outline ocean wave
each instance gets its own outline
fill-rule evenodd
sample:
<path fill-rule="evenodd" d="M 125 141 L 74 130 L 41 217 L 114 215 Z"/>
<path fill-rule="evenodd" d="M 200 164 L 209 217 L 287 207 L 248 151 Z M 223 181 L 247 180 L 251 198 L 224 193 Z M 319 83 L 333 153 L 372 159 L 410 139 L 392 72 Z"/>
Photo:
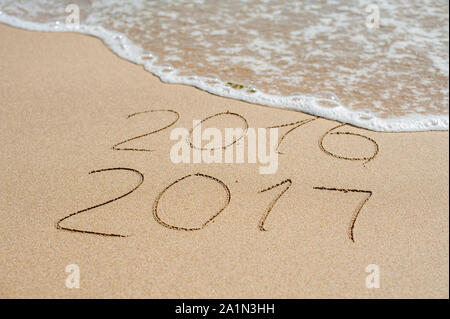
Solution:
<path fill-rule="evenodd" d="M 23 1 L 0 0 L 0 22 L 20 28 L 42 31 L 77 32 L 98 37 L 117 55 L 142 66 L 165 82 L 190 85 L 218 95 L 263 105 L 296 110 L 377 131 L 409 131 L 448 130 L 448 2 L 400 1 L 393 6 L 385 2 L 379 2 L 380 28 L 366 27 L 366 2 L 362 1 L 317 3 L 313 1 L 234 1 L 218 2 L 196 1 L 82 1 L 57 1 L 53 0 Z M 70 3 L 76 4 L 80 11 L 80 26 L 65 23 L 69 13 L 65 10 Z"/>

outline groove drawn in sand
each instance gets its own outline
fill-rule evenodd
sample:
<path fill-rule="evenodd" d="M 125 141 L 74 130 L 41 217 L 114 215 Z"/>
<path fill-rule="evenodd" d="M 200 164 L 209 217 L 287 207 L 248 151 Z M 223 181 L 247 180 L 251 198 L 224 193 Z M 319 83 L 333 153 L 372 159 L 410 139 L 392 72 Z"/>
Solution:
<path fill-rule="evenodd" d="M 132 172 L 139 176 L 139 181 L 135 187 L 126 193 L 120 196 L 99 204 L 90 207 L 85 209 L 80 210 L 65 217 L 57 221 L 56 226 L 57 229 L 67 231 L 80 233 L 97 235 L 111 237 L 129 237 L 129 235 L 116 234 L 112 233 L 107 233 L 78 229 L 65 227 L 60 225 L 63 221 L 71 217 L 108 204 L 118 200 L 125 197 L 133 192 L 143 184 L 144 180 L 144 175 L 137 170 L 130 168 L 124 168 L 118 167 L 120 168 L 111 168 L 95 170 L 88 173 L 91 174 L 110 171 L 117 171 L 119 170 Z"/>
<path fill-rule="evenodd" d="M 379 151 L 379 146 L 376 141 L 366 136 L 360 134 L 349 132 L 331 132 L 334 130 L 344 126 L 348 124 L 343 123 L 329 130 L 323 135 L 320 137 L 319 142 L 319 146 L 322 151 L 331 156 L 339 159 L 355 161 L 364 161 L 363 166 L 376 157 Z M 365 157 L 348 157 L 333 153 L 325 149 L 323 145 L 323 141 L 324 139 L 328 134 L 333 135 L 351 135 L 360 137 L 365 139 L 371 142 L 374 146 L 374 151 L 372 155 L 373 156 Z"/>
<path fill-rule="evenodd" d="M 228 206 L 231 200 L 231 194 L 229 189 L 227 185 L 220 180 L 214 177 L 207 175 L 199 173 L 190 174 L 180 178 L 175 181 L 163 189 L 159 194 L 155 200 L 153 206 L 153 216 L 156 221 L 163 226 L 173 230 L 191 231 L 200 230 L 207 226 L 210 223 Z M 158 214 L 158 206 L 162 196 L 167 190 L 176 184 L 184 180 L 194 176 L 210 179 L 218 183 L 222 186 L 225 191 L 226 195 L 226 202 L 224 206 L 217 212 L 213 215 L 199 227 L 190 228 L 179 226 L 172 225 L 167 223 L 160 218 Z"/>
<path fill-rule="evenodd" d="M 313 117 L 315 118 L 303 120 L 290 123 L 272 126 L 267 127 L 268 129 L 275 128 L 281 128 L 289 126 L 294 126 L 290 129 L 284 134 L 280 138 L 276 147 L 276 152 L 281 155 L 285 154 L 281 152 L 280 153 L 279 148 L 285 137 L 296 129 L 303 125 L 313 121 L 317 119 L 319 117 Z"/>
<path fill-rule="evenodd" d="M 349 239 L 353 242 L 355 242 L 353 232 L 355 223 L 358 216 L 360 212 L 363 207 L 373 194 L 372 191 L 355 189 L 343 189 L 324 187 L 313 187 L 313 189 L 318 190 L 337 191 L 346 193 L 351 192 L 359 193 L 363 193 L 367 194 L 367 198 L 366 196 L 362 202 L 358 205 L 356 210 L 352 216 L 348 229 L 348 233 Z"/>
<path fill-rule="evenodd" d="M 188 142 L 191 148 L 203 151 L 205 150 L 208 151 L 212 151 L 220 149 L 225 149 L 235 144 L 236 143 L 245 136 L 248 130 L 248 123 L 246 119 L 241 115 L 237 113 L 227 111 L 225 112 L 221 112 L 207 117 L 203 119 L 189 131 Z M 205 122 L 215 117 L 222 116 L 224 115 L 228 115 L 237 117 L 243 121 L 245 127 L 241 136 L 235 139 L 230 143 L 224 146 L 213 148 L 205 148 L 200 146 L 194 145 L 191 139 L 192 134 L 195 128 Z"/>
<path fill-rule="evenodd" d="M 258 227 L 261 231 L 267 231 L 264 227 L 265 222 L 272 209 L 275 205 L 276 203 L 287 190 L 291 187 L 292 183 L 291 179 L 286 179 L 286 180 L 262 190 L 257 193 L 262 193 L 268 191 L 269 191 L 275 188 L 283 185 L 287 183 L 288 185 L 271 201 L 267 209 L 261 218 L 259 222 Z"/>
<path fill-rule="evenodd" d="M 127 116 L 127 120 L 135 116 L 148 113 L 163 112 L 171 113 L 176 115 L 176 119 L 167 125 L 163 127 L 147 133 L 127 139 L 112 146 L 113 151 L 114 150 L 123 151 L 128 151 L 149 152 L 154 151 L 154 150 L 139 148 L 122 148 L 124 147 L 119 148 L 118 146 L 122 145 L 128 142 L 154 134 L 170 127 L 176 123 L 179 119 L 180 118 L 179 113 L 173 110 L 167 109 L 169 110 L 162 109 L 160 110 L 150 110 L 134 113 Z"/>

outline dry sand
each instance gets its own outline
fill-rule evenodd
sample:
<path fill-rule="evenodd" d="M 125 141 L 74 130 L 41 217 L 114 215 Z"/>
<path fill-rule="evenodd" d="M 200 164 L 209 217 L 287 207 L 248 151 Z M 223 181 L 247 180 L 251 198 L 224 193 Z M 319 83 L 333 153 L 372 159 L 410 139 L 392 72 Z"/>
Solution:
<path fill-rule="evenodd" d="M 250 127 L 267 127 L 313 118 L 307 114 L 264 107 L 218 97 L 187 86 L 164 84 L 141 67 L 114 56 L 98 39 L 76 34 L 30 32 L 0 25 L 0 134 L 2 149 L 0 157 L 0 297 L 41 297 L 84 298 L 88 297 L 251 298 L 355 297 L 366 298 L 449 297 L 449 214 L 448 178 L 449 166 L 448 132 L 382 133 L 346 126 L 336 130 L 364 135 L 377 143 L 380 152 L 369 162 L 341 159 L 329 155 L 318 146 L 320 137 L 339 123 L 323 119 L 314 120 L 290 132 L 281 142 L 278 172 L 271 175 L 259 175 L 257 164 L 173 164 L 170 159 L 170 130 L 176 127 L 192 128 L 192 121 L 225 111 L 236 112 L 246 118 Z M 346 157 L 367 157 L 374 153 L 375 145 L 366 139 L 352 134 L 326 136 L 323 142 L 325 150 Z M 181 177 L 199 172 L 221 180 L 225 186 L 212 179 L 194 175 L 179 182 L 162 195 L 158 205 L 161 219 L 176 225 L 200 225 L 222 207 L 227 206 L 213 221 L 201 230 L 185 231 L 163 227 L 153 216 L 152 208 L 155 200 L 165 187 Z M 57 230 L 56 222 L 67 215 L 120 196 L 136 187 L 143 179 L 136 171 L 120 169 L 88 174 L 92 171 L 108 168 L 129 168 L 141 172 L 145 181 L 128 196 L 64 220 L 61 227 L 104 233 L 131 235 L 125 238 Z M 160 109 L 178 111 L 179 119 L 172 127 L 128 143 L 121 147 L 153 149 L 153 152 L 117 151 L 111 147 L 123 140 L 158 129 L 174 120 L 174 115 L 167 112 L 146 113 L 127 119 L 132 113 Z M 67 264 L 78 264 L 81 274 L 80 289 L 68 289 L 65 285 Z M 366 289 L 366 268 L 369 263 L 379 265 L 381 288 Z M 233 127 L 240 123 L 235 117 L 215 117 L 210 126 Z M 262 231 L 257 226 L 271 202 L 288 187 L 272 208 Z M 348 232 L 354 213 L 367 197 L 354 224 L 352 241 Z M 359 190 L 367 192 L 327 190 L 313 187 Z M 264 192 L 259 192 L 288 179 L 290 181 Z M 280 134 L 286 133 L 292 126 L 280 127 Z M 232 196 L 228 206 L 226 187 Z"/>

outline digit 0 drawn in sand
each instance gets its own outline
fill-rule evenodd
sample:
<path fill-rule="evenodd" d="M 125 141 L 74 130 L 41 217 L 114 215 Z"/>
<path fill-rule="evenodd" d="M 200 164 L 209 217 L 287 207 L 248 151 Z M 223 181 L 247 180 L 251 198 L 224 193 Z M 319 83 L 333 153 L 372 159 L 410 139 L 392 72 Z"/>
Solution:
<path fill-rule="evenodd" d="M 96 170 L 89 172 L 89 174 L 93 174 L 103 172 L 111 171 L 115 171 L 119 170 L 132 172 L 139 176 L 139 181 L 135 187 L 126 193 L 122 195 L 107 201 L 90 207 L 85 209 L 80 210 L 65 217 L 57 221 L 56 226 L 57 229 L 67 231 L 88 234 L 98 235 L 110 237 L 129 237 L 129 235 L 125 235 L 110 233 L 105 233 L 93 231 L 64 227 L 60 225 L 63 221 L 77 215 L 111 203 L 125 197 L 129 195 L 142 185 L 144 181 L 144 175 L 137 170 L 130 168 L 124 168 L 118 167 L 120 168 L 111 168 Z"/>
<path fill-rule="evenodd" d="M 329 130 L 323 135 L 320 137 L 319 142 L 319 146 L 322 151 L 331 156 L 339 159 L 355 161 L 364 161 L 363 166 L 376 157 L 379 151 L 379 147 L 376 141 L 366 136 L 360 134 L 349 132 L 331 132 L 334 130 L 344 126 L 348 124 L 343 123 Z M 323 145 L 323 141 L 324 139 L 328 134 L 333 135 L 351 135 L 360 137 L 365 139 L 373 143 L 374 147 L 374 151 L 372 155 L 373 156 L 365 157 L 348 157 L 333 153 L 325 149 Z"/>
<path fill-rule="evenodd" d="M 204 150 L 211 151 L 219 149 L 225 149 L 235 144 L 236 143 L 245 136 L 248 130 L 248 123 L 246 119 L 241 115 L 237 113 L 226 111 L 227 112 L 222 112 L 214 114 L 205 118 L 202 120 L 189 131 L 188 142 L 191 148 L 199 150 Z M 221 116 L 225 116 L 223 115 L 227 115 L 234 116 L 240 118 L 243 122 L 245 127 L 243 132 L 241 136 L 237 138 L 235 138 L 232 142 L 227 145 L 221 147 L 211 148 L 205 148 L 200 145 L 201 146 L 194 145 L 191 139 L 192 134 L 195 128 L 205 122 L 215 117 Z"/>
<path fill-rule="evenodd" d="M 291 179 L 286 179 L 286 180 L 262 190 L 257 193 L 262 193 L 268 191 L 269 191 L 275 188 L 283 185 L 287 183 L 288 185 L 271 201 L 267 209 L 261 218 L 259 222 L 258 227 L 261 231 L 267 231 L 264 227 L 265 222 L 272 209 L 276 203 L 287 190 L 291 187 L 292 183 Z"/>
<path fill-rule="evenodd" d="M 118 146 L 122 145 L 128 142 L 154 134 L 170 127 L 176 123 L 179 119 L 179 113 L 173 110 L 167 109 L 169 110 L 162 109 L 160 110 L 150 110 L 134 113 L 127 116 L 127 119 L 143 114 L 159 112 L 164 112 L 171 113 L 176 115 L 176 119 L 167 125 L 163 127 L 147 133 L 127 139 L 112 146 L 113 151 L 114 150 L 123 151 L 129 151 L 150 152 L 154 150 L 135 148 L 119 148 Z"/>
<path fill-rule="evenodd" d="M 351 241 L 355 243 L 353 232 L 355 223 L 358 216 L 361 210 L 367 201 L 369 200 L 372 195 L 372 191 L 355 189 L 343 189 L 324 187 L 313 187 L 313 189 L 318 190 L 337 191 L 346 193 L 351 192 L 359 193 L 363 193 L 367 194 L 367 198 L 366 196 L 363 201 L 358 205 L 356 210 L 352 216 L 348 229 L 348 235 Z"/>
<path fill-rule="evenodd" d="M 319 117 L 313 117 L 315 118 L 303 120 L 295 122 L 290 123 L 267 127 L 268 129 L 275 128 L 281 128 L 289 126 L 293 126 L 292 128 L 288 130 L 285 134 L 283 134 L 279 140 L 276 148 L 276 152 L 281 155 L 285 154 L 281 152 L 280 153 L 279 148 L 285 137 L 296 129 L 303 125 L 313 121 L 317 119 Z"/>
<path fill-rule="evenodd" d="M 222 213 L 229 204 L 231 200 L 231 194 L 229 189 L 227 185 L 220 180 L 214 177 L 207 175 L 199 173 L 190 174 L 180 178 L 175 181 L 163 189 L 159 194 L 155 200 L 153 204 L 153 216 L 156 221 L 161 225 L 165 227 L 173 230 L 188 231 L 193 231 L 200 230 L 206 227 L 210 223 L 221 213 Z M 213 215 L 199 227 L 190 228 L 179 226 L 171 225 L 167 223 L 160 218 L 158 214 L 158 206 L 161 199 L 165 192 L 170 188 L 176 184 L 186 179 L 195 176 L 210 179 L 218 183 L 222 186 L 225 191 L 226 199 L 225 205 L 217 212 Z"/>

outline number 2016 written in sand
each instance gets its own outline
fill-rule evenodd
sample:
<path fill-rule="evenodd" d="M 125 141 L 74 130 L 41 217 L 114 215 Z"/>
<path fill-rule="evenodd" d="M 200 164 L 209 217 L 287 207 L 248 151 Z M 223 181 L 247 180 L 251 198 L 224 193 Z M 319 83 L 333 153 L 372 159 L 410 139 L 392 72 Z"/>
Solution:
<path fill-rule="evenodd" d="M 231 201 L 232 195 L 226 183 L 213 176 L 197 172 L 181 177 L 170 183 L 163 189 L 159 193 L 154 200 L 152 208 L 152 215 L 155 221 L 162 226 L 175 231 L 200 231 L 211 223 L 227 208 Z M 194 177 L 216 183 L 223 189 L 224 204 L 216 211 L 195 227 L 190 226 L 174 225 L 160 217 L 160 201 L 168 190 L 175 185 L 182 185 L 187 180 Z M 329 156 L 340 160 L 361 162 L 365 165 L 375 158 L 379 151 L 379 147 L 375 140 L 361 134 L 337 131 L 347 124 L 340 124 L 319 137 L 318 143 L 320 150 Z M 66 231 L 108 237 L 127 237 L 131 235 L 115 233 L 108 233 L 90 230 L 67 227 L 63 226 L 63 222 L 74 216 L 88 212 L 122 199 L 130 195 L 144 183 L 144 174 L 133 168 L 117 167 L 94 170 L 89 173 L 99 175 L 114 171 L 126 172 L 136 178 L 135 184 L 126 192 L 121 195 L 106 201 L 72 213 L 56 221 L 56 229 Z M 347 136 L 355 136 L 373 144 L 373 151 L 370 156 L 358 157 L 352 157 L 334 153 L 325 148 L 323 141 L 330 135 Z M 171 120 L 155 130 L 118 142 L 111 147 L 115 151 L 148 152 L 155 151 L 150 149 L 126 147 L 129 142 L 164 131 L 174 125 L 180 118 L 179 113 L 173 110 L 163 109 L 156 109 L 130 114 L 127 119 L 139 116 L 151 115 L 157 113 L 169 115 Z M 287 192 L 294 182 L 291 178 L 287 178 L 274 185 L 261 189 L 255 196 L 268 192 L 276 194 L 260 217 L 257 227 L 262 232 L 267 231 L 265 223 L 278 201 L 282 200 L 283 195 Z M 372 195 L 372 191 L 359 189 L 342 188 L 327 186 L 313 186 L 313 190 L 344 193 L 357 193 L 363 195 L 362 199 L 357 205 L 348 224 L 347 235 L 348 239 L 355 243 L 353 230 L 359 214 Z M 314 118 L 271 126 L 267 128 L 290 128 L 279 139 L 276 150 L 280 155 L 279 148 L 287 136 L 295 130 L 318 119 Z M 209 119 L 226 115 L 236 116 L 244 120 L 248 127 L 248 122 L 242 115 L 228 111 L 210 115 L 204 119 Z M 232 143 L 223 148 L 231 147 L 240 137 Z M 193 143 L 189 143 L 190 147 L 194 147 Z"/>

